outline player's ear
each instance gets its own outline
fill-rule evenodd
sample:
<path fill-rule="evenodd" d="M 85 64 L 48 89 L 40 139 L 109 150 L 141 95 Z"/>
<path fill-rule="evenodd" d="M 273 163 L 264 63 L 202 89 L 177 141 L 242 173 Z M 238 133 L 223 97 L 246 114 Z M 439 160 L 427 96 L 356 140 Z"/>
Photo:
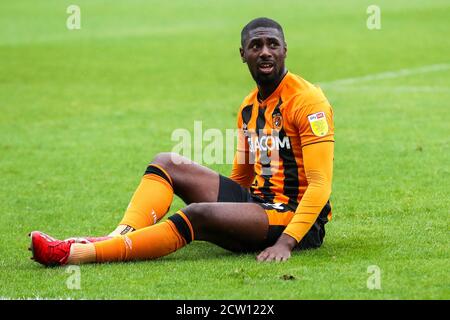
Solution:
<path fill-rule="evenodd" d="M 284 45 L 284 49 L 285 59 L 287 57 L 287 53 L 288 47 L 287 49 L 287 44 L 285 41 Z"/>
<path fill-rule="evenodd" d="M 243 63 L 246 63 L 246 58 L 245 60 L 244 52 L 243 48 L 239 48 L 241 58 Z"/>

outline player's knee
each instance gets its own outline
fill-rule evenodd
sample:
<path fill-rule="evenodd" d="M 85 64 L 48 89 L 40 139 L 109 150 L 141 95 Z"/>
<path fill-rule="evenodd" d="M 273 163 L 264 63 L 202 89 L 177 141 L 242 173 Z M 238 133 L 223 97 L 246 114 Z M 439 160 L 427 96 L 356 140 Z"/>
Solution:
<path fill-rule="evenodd" d="M 151 164 L 155 164 L 160 166 L 166 170 L 169 174 L 173 173 L 173 171 L 177 169 L 177 165 L 183 163 L 185 158 L 176 153 L 170 152 L 165 152 L 161 153 L 158 153 L 154 158 Z"/>
<path fill-rule="evenodd" d="M 183 211 L 184 213 L 191 223 L 194 229 L 200 229 L 204 226 L 208 219 L 211 215 L 211 209 L 208 203 L 190 203 Z"/>
<path fill-rule="evenodd" d="M 172 159 L 171 153 L 167 152 L 162 152 L 164 153 L 158 153 L 153 159 L 151 163 L 154 164 L 158 165 L 162 167 L 167 170 L 171 164 L 171 157 Z"/>

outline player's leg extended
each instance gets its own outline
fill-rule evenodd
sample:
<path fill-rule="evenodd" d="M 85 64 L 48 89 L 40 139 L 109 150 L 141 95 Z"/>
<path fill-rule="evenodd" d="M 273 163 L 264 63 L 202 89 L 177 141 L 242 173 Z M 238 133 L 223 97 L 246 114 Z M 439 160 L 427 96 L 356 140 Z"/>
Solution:
<path fill-rule="evenodd" d="M 96 262 L 121 261 L 141 259 L 152 259 L 167 255 L 179 249 L 193 240 L 201 240 L 213 243 L 231 251 L 240 252 L 254 251 L 264 249 L 267 243 L 269 224 L 267 216 L 263 208 L 256 203 L 193 203 L 170 217 L 165 221 L 156 225 L 136 231 L 125 236 L 108 241 L 101 242 L 95 244 L 96 254 Z"/>
<path fill-rule="evenodd" d="M 111 235 L 125 234 L 131 231 L 152 225 L 158 221 L 167 213 L 173 198 L 173 192 L 182 198 L 188 204 L 194 202 L 208 202 L 217 201 L 219 184 L 219 175 L 210 169 L 195 163 L 179 155 L 172 153 L 162 153 L 157 155 L 147 169 L 140 183 L 133 196 L 121 222 L 114 232 Z"/>
<path fill-rule="evenodd" d="M 153 259 L 167 255 L 183 247 L 194 239 L 208 241 L 232 251 L 239 252 L 246 252 L 260 250 L 266 247 L 269 225 L 266 213 L 259 205 L 252 203 L 195 203 L 178 212 L 159 224 L 144 228 L 128 234 L 108 240 L 89 244 L 73 244 L 68 259 L 68 264 L 73 264 L 93 262 L 108 262 Z"/>

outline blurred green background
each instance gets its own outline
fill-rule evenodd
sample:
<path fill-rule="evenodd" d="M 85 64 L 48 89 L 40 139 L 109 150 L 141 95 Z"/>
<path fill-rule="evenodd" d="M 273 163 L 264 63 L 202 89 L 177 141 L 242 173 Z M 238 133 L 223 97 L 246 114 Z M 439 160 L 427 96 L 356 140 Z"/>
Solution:
<path fill-rule="evenodd" d="M 376 1 L 381 10 L 381 30 L 369 30 L 366 25 L 368 7 L 373 1 L 96 1 L 2 1 L 0 5 L 0 262 L 0 298 L 149 299 L 449 299 L 449 154 L 450 44 L 449 29 L 450 3 L 446 1 Z M 272 17 L 283 26 L 288 46 L 287 68 L 311 82 L 321 84 L 334 109 L 336 132 L 335 168 L 332 199 L 334 219 L 328 225 L 324 247 L 318 250 L 297 253 L 285 264 L 256 264 L 254 255 L 235 255 L 208 243 L 196 242 L 172 255 L 155 261 L 109 265 L 87 265 L 81 267 L 81 290 L 68 290 L 66 283 L 69 276 L 65 268 L 45 269 L 29 260 L 27 232 L 38 229 L 60 238 L 77 235 L 103 235 L 112 230 L 120 219 L 147 163 L 159 152 L 172 150 L 171 132 L 178 128 L 193 129 L 194 120 L 202 120 L 204 128 L 234 128 L 238 106 L 254 85 L 246 67 L 239 59 L 240 31 L 247 22 L 258 16 Z M 66 9 L 72 3 L 81 8 L 81 30 L 68 30 Z M 371 290 L 366 286 L 371 264 L 381 269 L 381 290 Z M 361 80 L 340 84 L 332 81 L 382 73 L 393 70 L 392 78 Z M 209 166 L 227 176 L 231 166 L 226 164 Z M 172 206 L 172 212 L 184 205 L 178 198 Z M 434 71 L 422 72 L 420 68 L 439 65 Z M 401 69 L 408 69 L 409 75 L 398 73 Z"/>

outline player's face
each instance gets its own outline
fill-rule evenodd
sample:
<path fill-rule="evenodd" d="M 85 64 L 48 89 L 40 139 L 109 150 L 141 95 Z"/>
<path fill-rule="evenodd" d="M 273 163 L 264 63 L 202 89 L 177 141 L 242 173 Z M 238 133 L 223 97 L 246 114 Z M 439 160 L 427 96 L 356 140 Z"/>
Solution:
<path fill-rule="evenodd" d="M 271 83 L 278 80 L 284 73 L 287 48 L 282 35 L 276 28 L 257 28 L 250 31 L 248 36 L 244 43 L 244 47 L 240 49 L 240 51 L 243 62 L 247 63 L 250 72 L 256 83 L 261 84 Z"/>

